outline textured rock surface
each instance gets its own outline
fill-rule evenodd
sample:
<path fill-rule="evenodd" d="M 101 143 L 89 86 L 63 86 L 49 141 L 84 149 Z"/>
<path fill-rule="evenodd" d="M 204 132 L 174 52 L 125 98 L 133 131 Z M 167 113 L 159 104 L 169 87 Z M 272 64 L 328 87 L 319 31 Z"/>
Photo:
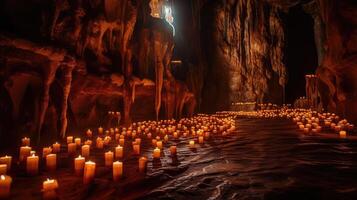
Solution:
<path fill-rule="evenodd" d="M 16 132 L 25 132 L 29 136 L 38 136 L 42 133 L 52 132 L 64 136 L 69 126 L 71 130 L 77 130 L 91 126 L 100 126 L 107 117 L 110 110 L 122 111 L 124 122 L 128 123 L 133 119 L 142 119 L 181 116 L 185 106 L 189 110 L 188 115 L 192 115 L 196 104 L 195 96 L 189 90 L 186 84 L 176 81 L 170 71 L 170 64 L 174 45 L 171 26 L 161 19 L 150 17 L 149 0 L 141 1 L 113 0 L 79 0 L 73 1 L 63 0 L 30 2 L 21 0 L 11 1 L 1 1 L 1 31 L 4 36 L 0 37 L 1 86 L 1 111 L 6 111 L 1 117 L 9 120 L 9 125 L 1 124 L 1 130 L 8 130 Z M 50 134 L 54 139 L 57 134 Z M 31 93 L 34 89 L 39 91 Z"/>
<path fill-rule="evenodd" d="M 205 87 L 203 99 L 204 107 L 211 110 L 228 108 L 232 102 L 243 101 L 258 101 L 256 102 L 270 101 L 280 103 L 282 99 L 282 90 L 286 80 L 286 70 L 283 63 L 284 55 L 284 31 L 278 7 L 261 1 L 252 0 L 220 1 L 211 2 L 206 4 L 206 18 L 212 17 L 212 19 L 204 19 L 213 25 L 208 26 L 207 30 L 211 35 L 203 39 L 212 46 L 206 46 L 206 56 L 208 60 L 207 78 L 205 82 Z"/>
<path fill-rule="evenodd" d="M 320 81 L 320 88 L 321 99 L 325 109 L 333 112 L 337 112 L 343 116 L 357 122 L 357 98 L 356 94 L 357 88 L 357 19 L 357 3 L 351 0 L 341 1 L 331 0 L 325 1 L 317 1 L 320 9 L 320 14 L 325 27 L 324 33 L 326 38 L 325 47 L 325 53 L 321 64 L 317 71 L 317 75 Z"/>

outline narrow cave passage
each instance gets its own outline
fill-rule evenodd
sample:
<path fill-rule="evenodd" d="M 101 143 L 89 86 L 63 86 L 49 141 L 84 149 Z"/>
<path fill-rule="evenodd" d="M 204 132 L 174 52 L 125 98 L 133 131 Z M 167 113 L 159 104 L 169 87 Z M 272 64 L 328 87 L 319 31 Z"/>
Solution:
<path fill-rule="evenodd" d="M 314 74 L 318 64 L 318 59 L 317 52 L 315 44 L 314 35 L 314 22 L 311 16 L 304 12 L 303 8 L 299 5 L 291 8 L 287 17 L 287 45 L 286 52 L 287 58 L 288 82 L 285 90 L 286 92 L 286 103 L 293 103 L 295 99 L 305 95 L 305 80 L 304 76 L 307 74 Z"/>

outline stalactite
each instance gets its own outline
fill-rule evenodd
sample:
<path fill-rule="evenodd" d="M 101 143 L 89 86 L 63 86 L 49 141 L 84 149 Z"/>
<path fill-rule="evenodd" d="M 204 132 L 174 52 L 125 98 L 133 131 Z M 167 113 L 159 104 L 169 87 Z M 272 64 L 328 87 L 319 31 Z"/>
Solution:
<path fill-rule="evenodd" d="M 70 92 L 72 80 L 72 72 L 75 66 L 75 63 L 73 62 L 71 63 L 66 63 L 62 70 L 63 70 L 64 74 L 63 81 L 63 95 L 61 111 L 61 118 L 60 116 L 61 123 L 60 134 L 63 139 L 66 135 L 67 126 L 68 122 L 67 115 L 68 103 L 68 99 Z"/>
<path fill-rule="evenodd" d="M 37 141 L 40 142 L 41 136 L 42 127 L 44 122 L 49 102 L 50 94 L 49 96 L 50 87 L 52 83 L 54 80 L 56 72 L 60 64 L 61 63 L 56 62 L 52 62 L 48 65 L 51 66 L 46 70 L 44 75 L 43 78 L 43 87 L 42 94 L 40 100 L 40 105 L 39 120 L 37 128 L 37 132 L 38 136 Z"/>

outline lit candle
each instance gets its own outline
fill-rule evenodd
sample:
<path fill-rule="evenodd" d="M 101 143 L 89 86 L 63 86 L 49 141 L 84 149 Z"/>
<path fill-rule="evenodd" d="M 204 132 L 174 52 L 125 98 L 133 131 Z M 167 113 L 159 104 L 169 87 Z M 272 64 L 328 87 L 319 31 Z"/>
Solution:
<path fill-rule="evenodd" d="M 162 149 L 163 146 L 162 141 L 157 141 L 156 144 L 157 148 Z"/>
<path fill-rule="evenodd" d="M 81 175 L 83 171 L 85 162 L 85 158 L 81 156 L 77 156 L 79 157 L 75 158 L 74 162 L 74 166 L 76 175 Z"/>
<path fill-rule="evenodd" d="M 30 138 L 24 137 L 22 140 L 22 145 L 25 146 L 30 146 Z"/>
<path fill-rule="evenodd" d="M 83 143 L 86 145 L 87 145 L 91 146 L 92 144 L 92 140 L 87 140 Z"/>
<path fill-rule="evenodd" d="M 141 143 L 141 139 L 140 138 L 136 138 L 135 141 L 135 143 L 140 145 Z"/>
<path fill-rule="evenodd" d="M 12 161 L 12 157 L 11 156 L 7 156 L 7 155 L 3 157 L 0 157 L 0 164 L 6 164 L 7 166 L 7 170 L 8 172 L 11 168 Z"/>
<path fill-rule="evenodd" d="M 12 181 L 12 178 L 10 176 L 2 175 L 0 177 L 0 199 L 4 199 L 9 197 L 10 193 L 10 189 Z"/>
<path fill-rule="evenodd" d="M 139 160 L 139 171 L 142 172 L 146 172 L 147 166 L 147 158 L 145 157 L 140 157 Z"/>
<path fill-rule="evenodd" d="M 60 151 L 61 143 L 60 145 L 57 141 L 56 143 L 52 145 L 52 152 L 55 153 L 59 153 Z"/>
<path fill-rule="evenodd" d="M 75 154 L 77 146 L 76 143 L 69 143 L 68 146 L 68 153 L 71 154 Z"/>
<path fill-rule="evenodd" d="M 113 163 L 113 179 L 114 181 L 118 181 L 122 175 L 123 173 L 123 163 L 118 161 L 117 161 Z"/>
<path fill-rule="evenodd" d="M 199 136 L 198 141 L 199 139 L 199 144 L 203 144 L 204 142 L 204 137 L 203 136 Z"/>
<path fill-rule="evenodd" d="M 58 183 L 57 180 L 51 179 L 47 179 L 47 180 L 43 182 L 43 189 L 42 187 L 43 195 L 43 199 L 56 199 L 57 195 L 56 189 L 57 191 L 58 187 Z"/>
<path fill-rule="evenodd" d="M 0 164 L 0 175 L 5 175 L 7 172 L 7 165 L 5 164 Z"/>
<path fill-rule="evenodd" d="M 89 158 L 90 154 L 90 146 L 88 145 L 83 145 L 81 148 L 81 152 L 82 156 L 87 157 L 85 158 Z"/>
<path fill-rule="evenodd" d="M 47 170 L 52 171 L 56 170 L 57 157 L 56 154 L 48 154 L 46 157 L 46 166 Z"/>
<path fill-rule="evenodd" d="M 96 141 L 96 147 L 99 149 L 103 149 L 104 143 L 102 138 L 98 137 Z"/>
<path fill-rule="evenodd" d="M 115 157 L 116 159 L 124 157 L 123 156 L 123 147 L 119 145 L 120 146 L 115 147 Z"/>
<path fill-rule="evenodd" d="M 95 174 L 96 163 L 95 163 L 91 161 L 87 161 L 89 162 L 85 162 L 84 172 L 83 181 L 84 184 L 88 184 L 92 182 L 94 178 Z"/>
<path fill-rule="evenodd" d="M 44 147 L 42 153 L 43 151 L 42 156 L 42 158 L 46 158 L 47 155 L 52 153 L 52 148 L 50 147 Z"/>
<path fill-rule="evenodd" d="M 160 149 L 157 147 L 156 147 L 153 152 L 153 158 L 156 159 L 160 159 L 161 153 Z"/>
<path fill-rule="evenodd" d="M 89 128 L 86 133 L 87 136 L 91 138 L 92 136 L 92 132 Z"/>
<path fill-rule="evenodd" d="M 177 153 L 177 147 L 175 146 L 170 146 L 170 149 L 171 155 L 176 155 Z"/>
<path fill-rule="evenodd" d="M 81 144 L 81 138 L 75 138 L 75 142 L 77 146 L 80 146 Z"/>
<path fill-rule="evenodd" d="M 119 144 L 120 146 L 124 146 L 125 140 L 124 138 L 120 138 L 119 140 Z"/>
<path fill-rule="evenodd" d="M 174 131 L 173 136 L 176 140 L 178 138 L 178 134 L 179 133 L 175 132 Z"/>
<path fill-rule="evenodd" d="M 105 166 L 110 167 L 111 167 L 113 163 L 113 159 L 114 157 L 113 152 L 109 151 L 104 154 L 105 160 Z"/>
<path fill-rule="evenodd" d="M 31 156 L 27 157 L 27 161 L 26 166 L 27 174 L 30 175 L 37 175 L 38 171 L 39 160 L 38 156 L 35 156 L 34 154 Z"/>
<path fill-rule="evenodd" d="M 111 141 L 111 137 L 110 136 L 106 136 L 104 139 L 104 145 L 109 145 L 110 141 Z"/>
<path fill-rule="evenodd" d="M 190 140 L 189 143 L 189 147 L 191 148 L 195 148 L 195 142 L 192 140 Z"/>
<path fill-rule="evenodd" d="M 165 135 L 164 137 L 164 141 L 167 142 L 169 139 L 168 135 Z"/>
<path fill-rule="evenodd" d="M 67 144 L 72 143 L 73 143 L 73 136 L 67 136 Z"/>
<path fill-rule="evenodd" d="M 101 127 L 99 127 L 98 130 L 98 134 L 103 134 L 104 129 Z"/>
<path fill-rule="evenodd" d="M 156 139 L 152 139 L 152 144 L 155 148 L 157 145 L 157 140 Z"/>
<path fill-rule="evenodd" d="M 19 161 L 23 161 L 27 158 L 26 157 L 30 156 L 30 153 L 32 148 L 28 146 L 23 146 L 21 147 L 20 148 L 20 152 Z"/>
<path fill-rule="evenodd" d="M 140 153 L 140 145 L 135 143 L 133 143 L 133 150 L 135 155 L 139 155 Z"/>
<path fill-rule="evenodd" d="M 339 136 L 342 138 L 346 138 L 347 136 L 347 135 L 346 131 L 339 131 Z"/>

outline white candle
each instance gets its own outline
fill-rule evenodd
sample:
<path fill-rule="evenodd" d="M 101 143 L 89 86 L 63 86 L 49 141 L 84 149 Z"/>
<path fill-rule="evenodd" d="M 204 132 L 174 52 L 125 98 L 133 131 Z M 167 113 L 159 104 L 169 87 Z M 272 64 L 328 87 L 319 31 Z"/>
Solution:
<path fill-rule="evenodd" d="M 27 156 L 27 161 L 26 166 L 27 174 L 30 175 L 37 175 L 38 173 L 39 160 L 38 156 L 33 155 L 28 157 Z"/>
<path fill-rule="evenodd" d="M 124 138 L 120 138 L 119 140 L 119 144 L 120 146 L 124 146 L 125 140 Z"/>
<path fill-rule="evenodd" d="M 81 175 L 83 171 L 85 162 L 85 158 L 81 156 L 77 156 L 79 157 L 75 158 L 74 162 L 74 166 L 76 175 Z"/>
<path fill-rule="evenodd" d="M 26 157 L 30 156 L 31 148 L 32 147 L 27 146 L 24 146 L 20 147 L 20 153 L 19 160 L 20 162 L 25 160 L 26 158 Z"/>
<path fill-rule="evenodd" d="M 116 159 L 121 158 L 123 158 L 123 147 L 119 145 L 120 146 L 115 147 L 115 157 Z"/>
<path fill-rule="evenodd" d="M 122 175 L 123 173 L 123 163 L 118 161 L 117 161 L 113 163 L 113 179 L 114 181 L 118 181 Z"/>
<path fill-rule="evenodd" d="M 60 151 L 61 143 L 60 145 L 57 141 L 56 143 L 52 145 L 52 152 L 55 153 L 59 153 Z"/>
<path fill-rule="evenodd" d="M 98 137 L 96 141 L 96 147 L 99 149 L 103 149 L 104 143 L 102 138 Z"/>
<path fill-rule="evenodd" d="M 0 175 L 5 175 L 7 172 L 7 164 L 0 164 Z"/>
<path fill-rule="evenodd" d="M 43 189 L 42 187 L 43 195 L 43 199 L 56 199 L 57 195 L 56 191 L 58 188 L 58 184 L 57 180 L 51 179 L 47 179 L 47 180 L 43 182 Z"/>
<path fill-rule="evenodd" d="M 91 138 L 92 136 L 93 135 L 91 130 L 89 128 L 86 133 L 87 136 Z"/>
<path fill-rule="evenodd" d="M 175 146 L 170 146 L 170 151 L 172 156 L 173 154 L 173 156 L 177 154 L 177 147 Z"/>
<path fill-rule="evenodd" d="M 140 145 L 135 143 L 133 145 L 133 151 L 135 155 L 139 155 L 140 153 Z"/>
<path fill-rule="evenodd" d="M 139 160 L 139 172 L 146 172 L 147 166 L 147 158 L 145 157 L 140 157 Z"/>
<path fill-rule="evenodd" d="M 22 146 L 30 146 L 30 138 L 24 137 L 22 140 Z"/>
<path fill-rule="evenodd" d="M 77 146 L 76 143 L 69 143 L 68 146 L 68 153 L 73 155 L 74 154 L 75 154 Z"/>
<path fill-rule="evenodd" d="M 189 147 L 191 148 L 195 148 L 195 142 L 192 140 L 190 140 L 189 143 Z"/>
<path fill-rule="evenodd" d="M 109 151 L 107 152 L 106 152 L 104 156 L 105 158 L 105 166 L 110 167 L 112 166 L 113 162 L 113 157 L 114 159 L 113 152 Z"/>
<path fill-rule="evenodd" d="M 99 127 L 98 130 L 98 134 L 103 134 L 104 129 L 101 127 Z"/>
<path fill-rule="evenodd" d="M 72 143 L 73 143 L 73 136 L 68 136 L 67 139 L 67 144 Z"/>
<path fill-rule="evenodd" d="M 84 184 L 88 184 L 92 182 L 95 176 L 96 163 L 95 163 L 91 161 L 87 161 L 89 162 L 85 162 L 84 172 L 83 181 Z"/>
<path fill-rule="evenodd" d="M 42 153 L 43 151 L 42 156 L 42 158 L 46 158 L 47 155 L 52 153 L 52 148 L 50 147 L 44 147 Z"/>
<path fill-rule="evenodd" d="M 88 145 L 84 145 L 81 147 L 82 155 L 83 156 L 87 158 L 89 158 L 90 154 L 90 146 Z"/>
<path fill-rule="evenodd" d="M 203 144 L 204 143 L 204 139 L 203 136 L 199 136 L 198 141 L 199 139 L 199 144 Z"/>
<path fill-rule="evenodd" d="M 75 138 L 75 142 L 77 146 L 80 146 L 81 144 L 81 138 Z"/>
<path fill-rule="evenodd" d="M 156 147 L 154 150 L 153 154 L 153 158 L 156 159 L 160 159 L 161 153 L 160 149 Z"/>
<path fill-rule="evenodd" d="M 11 168 L 12 164 L 12 158 L 11 156 L 7 156 L 7 155 L 3 157 L 0 157 L 0 164 L 6 164 L 7 166 L 7 170 L 8 172 Z"/>
<path fill-rule="evenodd" d="M 157 148 L 162 149 L 163 146 L 162 141 L 157 141 L 156 144 Z"/>
<path fill-rule="evenodd" d="M 47 170 L 52 171 L 56 170 L 57 156 L 56 154 L 48 154 L 46 157 L 46 166 Z"/>
<path fill-rule="evenodd" d="M 0 198 L 3 199 L 8 198 L 10 195 L 10 189 L 12 181 L 12 178 L 10 176 L 2 175 L 0 177 Z"/>

